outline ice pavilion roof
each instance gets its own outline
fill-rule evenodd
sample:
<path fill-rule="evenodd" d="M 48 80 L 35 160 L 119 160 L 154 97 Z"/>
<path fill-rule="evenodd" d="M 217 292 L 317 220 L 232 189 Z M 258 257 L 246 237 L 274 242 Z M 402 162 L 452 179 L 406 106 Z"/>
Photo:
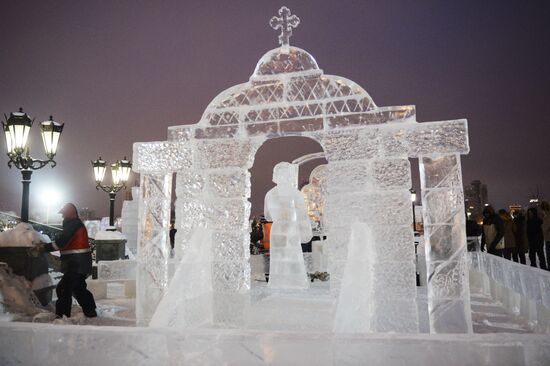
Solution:
<path fill-rule="evenodd" d="M 281 47 L 267 52 L 258 62 L 249 82 L 237 85 L 228 89 L 221 93 L 209 104 L 204 113 L 199 124 L 205 126 L 219 126 L 293 119 L 310 118 L 315 116 L 365 112 L 377 108 L 373 100 L 364 89 L 352 81 L 338 76 L 324 75 L 313 56 L 306 51 L 297 47 L 289 47 L 287 51 Z"/>

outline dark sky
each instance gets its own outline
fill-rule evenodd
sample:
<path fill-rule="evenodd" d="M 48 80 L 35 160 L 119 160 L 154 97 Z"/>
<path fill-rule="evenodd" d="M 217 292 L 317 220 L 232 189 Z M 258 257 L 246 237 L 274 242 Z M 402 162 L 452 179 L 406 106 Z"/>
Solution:
<path fill-rule="evenodd" d="M 95 190 L 90 161 L 101 155 L 107 162 L 131 155 L 133 142 L 166 140 L 167 126 L 196 123 L 211 100 L 228 87 L 247 81 L 260 57 L 270 49 L 277 47 L 277 33 L 268 26 L 268 21 L 283 4 L 302 20 L 290 43 L 311 52 L 325 73 L 347 77 L 365 88 L 379 106 L 415 104 L 419 122 L 468 118 L 471 153 L 462 159 L 464 183 L 477 178 L 488 184 L 490 200 L 499 208 L 516 202 L 524 204 L 538 188 L 544 197 L 550 196 L 550 1 L 261 1 L 37 1 L 3 0 L 0 4 L 0 112 L 9 113 L 22 107 L 39 122 L 51 115 L 65 124 L 55 169 L 45 168 L 33 174 L 31 188 L 31 211 L 43 208 L 38 194 L 48 186 L 57 186 L 66 201 L 73 201 L 80 207 L 89 207 L 101 215 L 108 215 L 108 195 Z M 290 159 L 321 149 L 316 142 L 278 139 L 269 141 L 259 150 L 253 170 L 253 213 L 261 213 L 261 201 L 269 185 L 273 163 Z M 0 210 L 20 211 L 21 187 L 19 170 L 8 170 L 3 136 L 0 145 Z M 41 158 L 43 153 L 38 127 L 31 132 L 33 156 Z M 419 187 L 416 164 L 413 170 L 414 186 Z M 120 193 L 116 211 L 121 209 Z"/>

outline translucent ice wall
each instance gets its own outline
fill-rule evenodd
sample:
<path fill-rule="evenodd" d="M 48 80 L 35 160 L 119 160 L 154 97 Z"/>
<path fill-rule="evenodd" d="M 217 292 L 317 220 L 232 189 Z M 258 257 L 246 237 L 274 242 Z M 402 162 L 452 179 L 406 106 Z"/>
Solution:
<path fill-rule="evenodd" d="M 124 200 L 121 213 L 122 221 L 122 227 L 121 232 L 126 236 L 127 240 L 126 245 L 130 251 L 134 256 L 137 254 L 137 232 L 138 224 L 139 206 L 138 208 L 139 187 L 132 187 L 132 194 L 133 200 Z"/>
<path fill-rule="evenodd" d="M 162 297 L 163 307 L 178 315 L 166 323 L 171 326 L 188 327 L 209 323 L 218 326 L 241 327 L 249 299 L 250 273 L 248 246 L 248 219 L 250 212 L 250 172 L 256 151 L 266 139 L 288 136 L 304 136 L 318 141 L 323 148 L 327 158 L 325 219 L 332 293 L 338 298 L 346 266 L 352 224 L 366 225 L 371 228 L 372 241 L 370 250 L 375 252 L 377 260 L 372 266 L 374 290 L 367 317 L 376 320 L 368 325 L 371 332 L 418 332 L 415 279 L 414 252 L 410 198 L 411 179 L 409 157 L 420 158 L 422 168 L 424 221 L 428 227 L 430 314 L 433 332 L 468 332 L 471 328 L 466 290 L 467 275 L 461 268 L 464 252 L 460 243 L 464 229 L 460 209 L 456 205 L 462 195 L 459 155 L 469 152 L 466 120 L 416 123 L 414 106 L 377 107 L 370 96 L 360 86 L 345 78 L 323 74 L 313 57 L 300 48 L 289 47 L 286 51 L 279 48 L 270 51 L 261 58 L 248 82 L 227 89 L 211 101 L 198 124 L 169 127 L 168 141 L 134 144 L 134 169 L 142 173 L 142 183 L 151 186 L 141 193 L 138 282 L 138 315 L 143 325 L 148 323 Z M 176 287 L 167 294 L 166 267 L 169 206 L 168 188 L 172 173 L 176 173 L 176 255 L 180 260 L 180 278 L 204 278 L 185 291 Z M 207 233 L 210 253 L 196 257 L 184 253 L 198 253 L 205 240 L 198 232 Z"/>

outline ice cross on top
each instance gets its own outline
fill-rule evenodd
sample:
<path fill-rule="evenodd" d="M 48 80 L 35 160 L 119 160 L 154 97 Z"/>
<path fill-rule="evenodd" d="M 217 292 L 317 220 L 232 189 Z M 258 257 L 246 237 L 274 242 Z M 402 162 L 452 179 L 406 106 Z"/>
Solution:
<path fill-rule="evenodd" d="M 292 28 L 296 28 L 300 23 L 300 19 L 296 15 L 292 15 L 289 9 L 285 5 L 278 10 L 280 17 L 274 16 L 271 18 L 269 23 L 272 28 L 276 30 L 281 28 L 281 33 L 278 38 L 283 51 L 288 52 L 289 46 L 289 39 L 292 34 Z"/>

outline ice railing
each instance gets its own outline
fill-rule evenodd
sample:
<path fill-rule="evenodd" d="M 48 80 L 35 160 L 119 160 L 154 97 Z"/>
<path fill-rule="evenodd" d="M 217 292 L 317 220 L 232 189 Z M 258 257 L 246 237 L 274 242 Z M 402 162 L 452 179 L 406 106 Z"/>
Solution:
<path fill-rule="evenodd" d="M 542 304 L 550 310 L 550 272 L 538 269 L 489 254 L 478 252 L 469 252 L 468 257 L 470 270 L 476 270 L 486 274 L 494 281 L 498 284 L 515 292 L 521 296 Z"/>

